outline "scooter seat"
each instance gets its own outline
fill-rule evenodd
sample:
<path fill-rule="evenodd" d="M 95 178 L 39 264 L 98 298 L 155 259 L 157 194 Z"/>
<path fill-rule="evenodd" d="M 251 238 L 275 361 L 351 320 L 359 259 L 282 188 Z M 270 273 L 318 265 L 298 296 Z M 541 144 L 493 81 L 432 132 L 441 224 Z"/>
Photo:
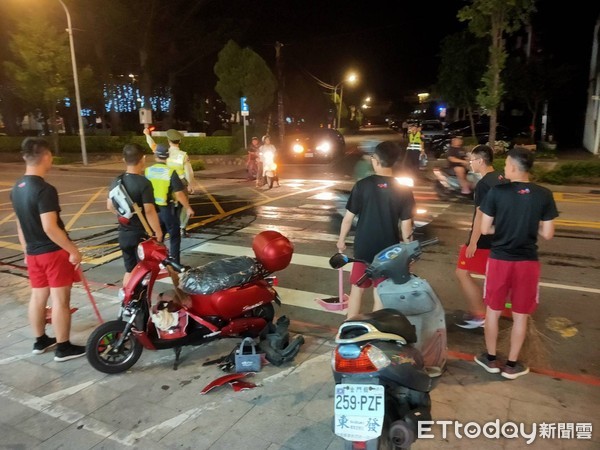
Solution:
<path fill-rule="evenodd" d="M 185 293 L 192 294 L 199 294 L 208 295 L 223 290 L 242 285 L 249 282 L 256 277 L 259 271 L 258 264 L 254 258 L 243 256 L 222 259 L 210 262 L 202 266 L 191 269 L 182 275 L 179 286 Z"/>
<path fill-rule="evenodd" d="M 347 321 L 357 322 L 358 321 L 368 323 L 370 324 L 382 333 L 387 333 L 402 336 L 408 344 L 416 343 L 417 341 L 416 329 L 405 316 L 394 309 L 386 308 L 356 317 L 355 317 Z"/>

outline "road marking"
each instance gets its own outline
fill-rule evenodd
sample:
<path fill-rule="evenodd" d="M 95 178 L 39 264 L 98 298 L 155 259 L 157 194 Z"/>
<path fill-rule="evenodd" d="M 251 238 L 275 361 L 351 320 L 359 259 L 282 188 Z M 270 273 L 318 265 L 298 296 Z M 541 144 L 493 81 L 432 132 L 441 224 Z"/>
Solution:
<path fill-rule="evenodd" d="M 246 256 L 254 258 L 255 256 L 253 251 L 251 248 L 234 245 L 221 244 L 213 242 L 207 242 L 190 249 L 191 252 L 198 253 L 210 253 L 219 255 L 234 256 Z M 292 257 L 291 264 L 299 265 L 303 266 L 333 270 L 329 264 L 329 257 L 294 253 Z M 350 272 L 351 265 L 347 264 L 344 268 L 345 271 Z"/>
<path fill-rule="evenodd" d="M 71 219 L 65 226 L 66 231 L 70 230 L 72 226 L 77 220 L 87 209 L 96 199 L 104 190 L 106 188 L 100 188 L 80 209 L 77 213 L 75 213 Z"/>
<path fill-rule="evenodd" d="M 58 401 L 63 399 L 69 396 L 77 393 L 83 390 L 97 382 L 97 380 L 92 380 L 73 386 L 57 391 L 42 397 L 45 400 L 50 402 L 54 401 Z"/>
<path fill-rule="evenodd" d="M 582 292 L 600 294 L 600 289 L 590 288 L 579 286 L 575 286 L 567 285 L 552 283 L 539 282 L 539 287 L 545 287 L 549 288 L 566 290 Z M 485 279 L 485 275 L 473 274 L 472 275 L 474 278 Z"/>
<path fill-rule="evenodd" d="M 197 184 L 209 199 L 211 202 L 215 207 L 219 213 L 219 214 L 223 214 L 226 212 L 215 198 L 202 184 L 198 183 Z"/>
<path fill-rule="evenodd" d="M 191 230 L 236 214 L 240 212 L 260 206 L 285 198 L 308 192 L 325 189 L 333 185 L 335 182 L 327 182 L 329 183 L 309 189 L 297 191 L 275 197 L 270 197 L 266 199 L 237 208 L 219 215 L 215 215 L 209 218 L 188 226 L 188 230 Z"/>
<path fill-rule="evenodd" d="M 576 220 L 556 219 L 554 222 L 556 226 L 570 227 L 581 228 L 585 228 L 600 229 L 600 222 L 596 221 L 580 221 Z"/>
<path fill-rule="evenodd" d="M 78 423 L 80 428 L 102 437 L 107 438 L 124 446 L 133 447 L 141 439 L 159 430 L 171 430 L 181 425 L 187 421 L 195 420 L 205 412 L 215 410 L 223 405 L 223 399 L 219 402 L 211 402 L 199 407 L 190 409 L 162 422 L 138 432 L 120 429 L 113 426 L 87 416 L 75 410 L 58 405 L 44 398 L 35 396 L 12 387 L 0 382 L 0 396 L 38 412 L 71 425 Z"/>

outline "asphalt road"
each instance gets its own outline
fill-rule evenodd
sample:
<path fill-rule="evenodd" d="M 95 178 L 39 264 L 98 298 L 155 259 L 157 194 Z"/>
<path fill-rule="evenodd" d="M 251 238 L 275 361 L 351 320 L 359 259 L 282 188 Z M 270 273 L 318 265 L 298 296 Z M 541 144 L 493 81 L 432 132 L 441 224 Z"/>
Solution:
<path fill-rule="evenodd" d="M 330 337 L 343 318 L 343 314 L 323 311 L 314 298 L 337 296 L 337 272 L 324 267 L 327 259 L 334 253 L 341 218 L 335 210 L 341 194 L 352 187 L 352 170 L 357 158 L 353 151 L 364 136 L 348 137 L 349 154 L 342 160 L 316 165 L 280 165 L 281 187 L 267 191 L 255 188 L 252 183 L 245 181 L 242 171 L 211 177 L 198 175 L 201 188 L 191 199 L 196 215 L 190 225 L 191 237 L 183 240 L 182 262 L 192 266 L 203 264 L 218 257 L 235 255 L 250 251 L 253 236 L 264 229 L 277 229 L 290 238 L 295 246 L 295 254 L 304 256 L 278 275 L 281 296 L 285 304 L 281 313 Z M 600 376 L 598 341 L 600 332 L 597 322 L 600 306 L 600 280 L 597 274 L 600 267 L 600 195 L 562 192 L 555 194 L 560 212 L 556 236 L 552 241 L 539 243 L 542 266 L 541 304 L 533 319 L 549 354 L 544 369 L 570 374 Z M 84 172 L 54 168 L 47 180 L 58 188 L 62 209 L 61 215 L 71 235 L 85 254 L 85 270 L 94 290 L 113 296 L 122 276 L 122 264 L 116 243 L 116 218 L 105 209 L 106 188 L 115 174 L 87 168 Z M 452 351 L 474 353 L 483 349 L 483 330 L 464 331 L 453 324 L 461 318 L 465 304 L 454 276 L 454 270 L 458 247 L 466 238 L 472 212 L 471 205 L 446 203 L 438 200 L 429 180 L 420 179 L 414 189 L 418 207 L 426 208 L 435 217 L 427 233 L 440 239 L 439 245 L 427 249 L 413 270 L 431 283 L 442 300 L 447 313 L 449 347 Z M 0 191 L 0 268 L 24 275 L 21 249 L 17 240 L 13 214 L 8 195 L 10 188 L 23 171 L 22 166 L 4 164 Z M 510 327 L 509 319 L 502 319 L 502 329 Z M 368 310 L 371 300 L 367 295 L 363 309 Z"/>

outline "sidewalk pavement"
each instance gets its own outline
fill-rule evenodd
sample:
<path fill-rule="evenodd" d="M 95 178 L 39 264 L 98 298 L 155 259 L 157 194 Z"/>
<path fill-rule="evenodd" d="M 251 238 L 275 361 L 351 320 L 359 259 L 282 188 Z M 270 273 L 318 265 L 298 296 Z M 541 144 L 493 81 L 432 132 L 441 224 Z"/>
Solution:
<path fill-rule="evenodd" d="M 126 374 L 107 375 L 94 370 L 84 358 L 54 363 L 52 352 L 40 355 L 31 354 L 33 341 L 27 319 L 28 281 L 21 274 L 2 272 L 0 276 L 0 302 L 3 311 L 0 329 L 0 449 L 204 449 L 308 449 L 342 449 L 344 441 L 333 434 L 333 383 L 330 360 L 335 330 L 319 328 L 291 320 L 291 335 L 302 334 L 306 341 L 294 361 L 278 367 L 268 365 L 247 380 L 259 385 L 253 389 L 237 392 L 227 385 L 212 390 L 205 395 L 199 393 L 208 383 L 224 374 L 214 365 L 202 366 L 204 362 L 228 354 L 240 340 L 225 340 L 183 349 L 181 363 L 177 371 L 172 370 L 173 350 L 144 351 L 141 358 Z M 486 372 L 472 361 L 472 355 L 454 355 L 439 383 L 432 393 L 434 420 L 452 421 L 443 435 L 443 425 L 436 423 L 425 433 L 433 437 L 420 439 L 412 449 L 465 449 L 513 449 L 528 448 L 551 449 L 600 449 L 600 380 L 590 378 L 571 381 L 533 373 L 512 381 Z M 72 317 L 72 342 L 83 345 L 98 322 L 86 293 L 79 284 L 73 288 L 72 305 L 80 308 Z M 117 317 L 116 288 L 96 285 L 93 296 L 105 321 Z M 478 428 L 495 421 L 508 438 L 465 437 L 462 429 L 455 431 L 455 426 L 475 422 L 468 430 L 475 436 Z M 510 429 L 509 422 L 523 427 L 526 434 L 533 433 L 533 443 L 528 446 L 521 432 Z"/>

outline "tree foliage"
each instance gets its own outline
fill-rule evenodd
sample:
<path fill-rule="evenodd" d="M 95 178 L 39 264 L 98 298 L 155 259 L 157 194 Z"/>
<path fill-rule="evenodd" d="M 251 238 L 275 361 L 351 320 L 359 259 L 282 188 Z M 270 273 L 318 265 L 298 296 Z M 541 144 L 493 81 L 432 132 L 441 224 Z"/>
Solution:
<path fill-rule="evenodd" d="M 478 89 L 477 102 L 488 110 L 490 117 L 490 143 L 495 141 L 497 118 L 497 109 L 501 102 L 504 94 L 504 85 L 501 77 L 501 73 L 505 66 L 507 54 L 504 42 L 505 33 L 510 34 L 520 29 L 529 19 L 530 14 L 535 11 L 535 0 L 471 0 L 469 5 L 462 8 L 458 13 L 459 20 L 468 22 L 469 30 L 479 37 L 488 37 L 490 41 L 489 52 L 489 60 L 487 69 L 482 78 L 483 85 Z"/>
<path fill-rule="evenodd" d="M 242 48 L 231 39 L 219 53 L 217 61 L 214 67 L 214 71 L 218 79 L 215 90 L 221 97 L 230 111 L 239 111 L 240 97 L 247 96 L 247 104 L 253 113 L 260 114 L 269 108 L 273 103 L 277 86 L 276 78 L 263 59 L 250 48 Z"/>
<path fill-rule="evenodd" d="M 446 37 L 442 42 L 440 63 L 436 88 L 440 95 L 454 107 L 459 108 L 471 109 L 476 103 L 476 93 L 481 81 L 486 63 L 487 48 L 484 41 L 480 39 L 474 39 L 470 33 L 463 31 Z"/>

